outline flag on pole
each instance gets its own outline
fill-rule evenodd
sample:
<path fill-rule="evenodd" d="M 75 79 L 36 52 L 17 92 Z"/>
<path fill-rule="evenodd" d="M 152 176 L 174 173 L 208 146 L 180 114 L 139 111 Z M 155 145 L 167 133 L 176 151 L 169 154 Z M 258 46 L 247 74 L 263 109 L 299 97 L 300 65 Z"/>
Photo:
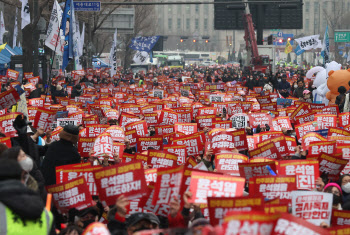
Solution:
<path fill-rule="evenodd" d="M 112 47 L 111 47 L 109 60 L 110 60 L 111 65 L 110 74 L 111 72 L 111 77 L 116 74 L 117 68 L 117 37 L 117 29 L 116 29 L 114 34 Z"/>
<path fill-rule="evenodd" d="M 288 54 L 293 51 L 293 49 L 290 43 L 290 41 L 287 41 L 287 43 L 285 49 L 285 53 Z"/>
<path fill-rule="evenodd" d="M 79 52 L 79 56 L 82 56 L 83 54 L 83 50 L 85 35 L 85 22 L 83 22 L 82 32 L 81 33 L 80 38 L 80 42 L 79 46 L 80 44 Z"/>
<path fill-rule="evenodd" d="M 21 11 L 21 20 L 22 18 L 21 29 L 22 29 L 29 24 L 30 24 L 31 20 L 30 18 L 29 5 L 28 0 L 21 0 L 22 4 Z"/>
<path fill-rule="evenodd" d="M 73 27 L 71 16 L 71 12 L 74 7 L 73 2 L 73 0 L 67 0 L 65 4 L 65 6 L 62 18 L 61 30 L 63 30 L 63 34 L 65 37 L 64 51 L 63 54 L 62 71 L 64 71 L 67 66 L 69 62 L 73 57 L 73 35 L 72 31 Z"/>
<path fill-rule="evenodd" d="M 14 26 L 13 41 L 13 48 L 16 47 L 17 43 L 18 28 L 17 23 L 17 16 L 18 12 L 16 7 L 15 25 Z"/>
<path fill-rule="evenodd" d="M 329 38 L 328 29 L 328 25 L 327 25 L 324 36 L 322 48 L 321 55 L 324 59 L 324 64 L 329 63 L 330 50 L 329 45 Z"/>
<path fill-rule="evenodd" d="M 64 47 L 64 41 L 62 38 L 63 34 L 61 30 L 60 32 L 60 27 L 61 25 L 63 12 L 59 4 L 58 4 L 57 0 L 55 0 L 50 19 L 47 29 L 45 44 L 47 47 L 54 51 L 56 50 L 56 53 L 61 56 L 63 55 Z"/>
<path fill-rule="evenodd" d="M 73 46 L 73 50 L 75 66 L 75 70 L 81 70 L 82 68 L 82 64 L 81 66 L 79 58 L 80 38 L 80 34 L 79 23 L 77 19 L 76 21 L 76 17 L 73 4 L 72 6 L 71 4 L 71 16 L 72 28 Z"/>

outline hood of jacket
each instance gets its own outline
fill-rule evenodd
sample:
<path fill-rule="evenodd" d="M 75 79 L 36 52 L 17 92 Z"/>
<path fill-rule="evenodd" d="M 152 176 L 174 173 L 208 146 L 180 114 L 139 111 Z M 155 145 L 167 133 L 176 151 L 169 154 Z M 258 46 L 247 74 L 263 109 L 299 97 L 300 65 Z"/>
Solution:
<path fill-rule="evenodd" d="M 23 219 L 34 220 L 40 218 L 42 213 L 44 209 L 44 204 L 41 199 L 39 195 L 35 192 L 29 189 L 18 180 L 5 180 L 0 182 L 0 200 L 4 205 L 10 209 L 16 214 Z"/>

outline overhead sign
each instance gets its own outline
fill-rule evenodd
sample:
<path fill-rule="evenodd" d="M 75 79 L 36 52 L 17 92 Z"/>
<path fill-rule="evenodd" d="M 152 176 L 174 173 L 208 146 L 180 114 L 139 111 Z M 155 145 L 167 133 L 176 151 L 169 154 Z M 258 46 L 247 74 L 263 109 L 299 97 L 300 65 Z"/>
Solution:
<path fill-rule="evenodd" d="M 349 32 L 343 31 L 338 31 L 340 32 L 335 32 L 334 36 L 335 40 L 335 42 L 350 42 L 350 30 Z"/>
<path fill-rule="evenodd" d="M 100 11 L 101 9 L 101 2 L 99 1 L 75 1 L 74 4 L 74 10 L 77 11 Z"/>

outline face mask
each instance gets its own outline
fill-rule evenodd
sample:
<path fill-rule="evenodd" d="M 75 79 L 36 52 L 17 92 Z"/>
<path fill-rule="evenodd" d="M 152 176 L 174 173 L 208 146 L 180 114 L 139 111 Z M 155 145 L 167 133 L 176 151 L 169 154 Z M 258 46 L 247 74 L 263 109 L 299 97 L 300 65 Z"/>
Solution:
<path fill-rule="evenodd" d="M 24 160 L 20 161 L 19 162 L 19 163 L 23 170 L 29 173 L 33 168 L 33 161 L 28 155 Z"/>
<path fill-rule="evenodd" d="M 341 200 L 340 196 L 333 194 L 333 205 L 338 205 L 341 201 Z"/>
<path fill-rule="evenodd" d="M 298 86 L 299 85 L 294 85 L 294 88 L 297 88 Z"/>
<path fill-rule="evenodd" d="M 342 190 L 346 193 L 350 193 L 350 183 L 346 183 L 346 184 L 341 186 Z"/>
<path fill-rule="evenodd" d="M 283 79 L 278 79 L 278 82 L 281 82 L 282 80 Z"/>
<path fill-rule="evenodd" d="M 155 131 L 150 131 L 150 136 L 154 136 L 156 134 Z"/>

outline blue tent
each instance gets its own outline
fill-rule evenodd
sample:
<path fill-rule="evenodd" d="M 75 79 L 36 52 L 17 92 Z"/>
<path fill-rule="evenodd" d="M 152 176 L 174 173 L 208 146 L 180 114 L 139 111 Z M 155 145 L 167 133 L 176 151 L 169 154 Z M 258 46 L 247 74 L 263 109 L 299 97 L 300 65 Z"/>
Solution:
<path fill-rule="evenodd" d="M 95 68 L 109 68 L 110 66 L 110 65 L 106 63 L 102 60 L 98 58 L 93 58 L 92 63 Z"/>

